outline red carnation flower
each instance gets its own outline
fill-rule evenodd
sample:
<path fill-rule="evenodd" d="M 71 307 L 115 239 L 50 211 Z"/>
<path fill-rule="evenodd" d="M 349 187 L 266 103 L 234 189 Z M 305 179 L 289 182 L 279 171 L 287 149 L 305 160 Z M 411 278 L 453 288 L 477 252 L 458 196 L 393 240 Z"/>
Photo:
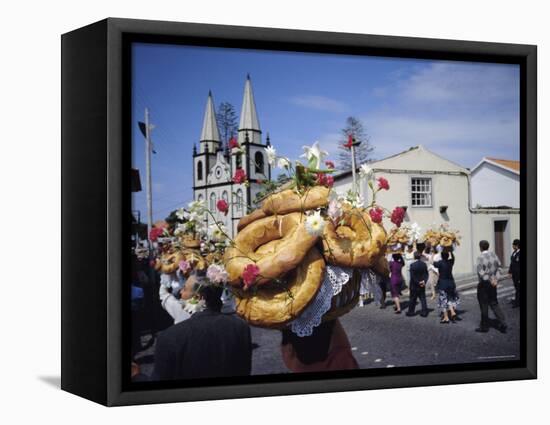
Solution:
<path fill-rule="evenodd" d="M 260 271 L 259 267 L 255 264 L 248 264 L 244 269 L 242 275 L 244 286 L 246 288 L 250 287 L 254 282 L 258 276 Z"/>
<path fill-rule="evenodd" d="M 391 215 L 391 222 L 395 224 L 398 228 L 401 225 L 404 219 L 405 214 L 405 210 L 401 207 L 395 207 Z"/>
<path fill-rule="evenodd" d="M 371 219 L 374 223 L 381 223 L 383 218 L 383 211 L 381 208 L 377 207 L 374 208 L 369 210 L 369 214 Z"/>
<path fill-rule="evenodd" d="M 239 145 L 236 138 L 232 137 L 229 141 L 228 144 L 230 149 L 237 148 L 239 147 Z"/>
<path fill-rule="evenodd" d="M 383 189 L 384 190 L 389 190 L 390 187 L 389 184 L 388 180 L 383 177 L 380 177 L 376 180 L 378 180 L 378 186 L 379 190 Z"/>
<path fill-rule="evenodd" d="M 163 234 L 164 230 L 164 229 L 156 227 L 153 227 L 150 232 L 149 235 L 149 239 L 154 242 L 158 240 L 159 237 Z"/>
<path fill-rule="evenodd" d="M 225 215 L 227 215 L 229 209 L 229 205 L 228 204 L 224 199 L 220 199 L 219 201 L 218 199 L 216 206 L 218 210 L 219 211 Z"/>
<path fill-rule="evenodd" d="M 237 169 L 233 177 L 233 182 L 237 184 L 243 183 L 247 180 L 247 176 L 245 171 L 242 169 Z"/>
<path fill-rule="evenodd" d="M 325 186 L 329 188 L 333 186 L 334 182 L 334 177 L 330 175 L 323 173 L 318 173 L 317 176 L 317 183 L 320 185 Z"/>
<path fill-rule="evenodd" d="M 348 142 L 344 144 L 345 147 L 350 149 L 352 147 L 354 139 L 353 140 L 353 136 L 354 135 L 350 134 L 348 136 Z"/>
<path fill-rule="evenodd" d="M 335 165 L 333 161 L 327 160 L 326 162 L 325 160 L 325 165 L 330 169 L 335 169 Z"/>

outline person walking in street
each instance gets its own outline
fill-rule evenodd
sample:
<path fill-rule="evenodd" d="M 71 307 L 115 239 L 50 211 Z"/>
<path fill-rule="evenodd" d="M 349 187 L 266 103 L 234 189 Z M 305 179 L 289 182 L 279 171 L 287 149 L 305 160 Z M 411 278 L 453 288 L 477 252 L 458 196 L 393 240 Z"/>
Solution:
<path fill-rule="evenodd" d="M 404 261 L 405 267 L 403 271 L 404 271 L 404 283 L 408 288 L 410 285 L 410 279 L 409 281 L 410 273 L 410 266 L 414 261 L 414 254 L 415 250 L 413 245 L 407 245 L 406 250 L 403 257 L 404 257 Z"/>
<path fill-rule="evenodd" d="M 394 253 L 390 262 L 389 261 L 390 271 L 390 289 L 392 298 L 394 302 L 394 310 L 396 314 L 400 314 L 401 312 L 400 302 L 401 288 L 403 284 L 403 279 L 402 270 L 404 266 L 404 261 L 402 255 L 399 253 Z"/>
<path fill-rule="evenodd" d="M 427 244 L 424 250 L 422 258 L 426 263 L 428 270 L 429 275 L 428 280 L 426 286 L 430 288 L 431 292 L 431 300 L 435 300 L 437 292 L 436 287 L 438 280 L 438 270 L 433 266 L 434 260 L 434 256 L 435 254 L 433 248 Z"/>
<path fill-rule="evenodd" d="M 428 268 L 425 262 L 421 260 L 422 254 L 417 250 L 414 254 L 415 261 L 410 266 L 410 278 L 409 283 L 410 299 L 408 309 L 407 316 L 414 316 L 417 299 L 420 299 L 421 305 L 421 317 L 427 317 L 428 313 L 428 309 L 426 300 L 425 287 L 429 277 Z"/>
<path fill-rule="evenodd" d="M 221 313 L 222 303 L 221 299 L 222 288 L 211 285 L 200 286 L 198 291 L 200 299 L 204 301 L 206 309 L 193 315 L 189 318 L 159 333 L 157 340 L 154 365 L 153 380 L 195 379 L 213 377 L 229 377 L 251 375 L 252 351 L 251 333 L 249 325 L 237 316 Z"/>
<path fill-rule="evenodd" d="M 441 312 L 442 316 L 440 323 L 444 324 L 453 323 L 461 320 L 456 313 L 456 308 L 459 302 L 459 298 L 456 289 L 455 281 L 452 273 L 455 260 L 454 254 L 452 252 L 444 251 L 441 254 L 441 260 L 434 262 L 434 267 L 438 269 L 439 277 L 437 287 L 439 297 L 438 302 L 438 306 Z"/>
<path fill-rule="evenodd" d="M 519 307 L 520 297 L 520 239 L 515 239 L 512 244 L 513 252 L 511 256 L 509 269 L 508 272 L 513 281 L 514 286 L 515 290 L 515 296 L 511 303 L 514 309 L 515 308 Z"/>
<path fill-rule="evenodd" d="M 483 240 L 479 242 L 481 254 L 477 257 L 476 266 L 479 281 L 477 289 L 477 296 L 481 313 L 480 327 L 476 328 L 476 332 L 488 332 L 489 328 L 489 320 L 488 311 L 490 307 L 496 317 L 497 323 L 497 328 L 501 333 L 506 333 L 507 327 L 504 315 L 501 310 L 498 304 L 497 293 L 498 278 L 500 277 L 500 270 L 501 264 L 499 259 L 494 252 L 489 251 L 489 241 Z"/>

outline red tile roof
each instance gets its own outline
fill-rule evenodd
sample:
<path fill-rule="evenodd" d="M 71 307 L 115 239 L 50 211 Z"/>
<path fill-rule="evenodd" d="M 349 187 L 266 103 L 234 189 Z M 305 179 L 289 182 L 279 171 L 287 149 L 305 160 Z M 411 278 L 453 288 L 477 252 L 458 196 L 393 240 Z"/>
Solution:
<path fill-rule="evenodd" d="M 513 170 L 519 172 L 520 170 L 520 161 L 502 159 L 494 158 L 487 157 L 487 160 L 494 162 L 505 167 Z"/>

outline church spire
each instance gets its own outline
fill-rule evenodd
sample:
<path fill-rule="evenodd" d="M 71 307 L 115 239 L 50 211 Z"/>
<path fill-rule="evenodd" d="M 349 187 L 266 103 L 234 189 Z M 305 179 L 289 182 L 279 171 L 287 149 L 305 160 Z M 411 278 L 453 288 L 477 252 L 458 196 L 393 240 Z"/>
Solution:
<path fill-rule="evenodd" d="M 220 142 L 220 138 L 219 131 L 217 123 L 212 94 L 210 90 L 209 92 L 205 111 L 202 130 L 200 140 L 200 142 Z"/>
<path fill-rule="evenodd" d="M 254 133 L 258 133 L 258 137 L 254 136 L 251 137 L 255 142 L 259 142 L 259 136 L 261 132 L 256 109 L 252 87 L 250 77 L 248 73 L 245 84 L 242 107 L 241 111 L 239 128 L 239 132 L 248 131 Z"/>

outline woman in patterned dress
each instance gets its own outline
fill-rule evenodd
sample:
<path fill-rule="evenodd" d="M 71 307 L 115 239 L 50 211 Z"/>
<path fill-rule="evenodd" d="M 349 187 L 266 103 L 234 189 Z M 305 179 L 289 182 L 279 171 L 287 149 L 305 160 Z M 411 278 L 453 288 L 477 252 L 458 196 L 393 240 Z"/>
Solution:
<path fill-rule="evenodd" d="M 439 273 L 439 277 L 437 285 L 438 294 L 439 294 L 438 306 L 443 316 L 440 323 L 446 324 L 460 320 L 456 312 L 456 308 L 459 302 L 459 299 L 456 290 L 456 286 L 452 272 L 455 260 L 454 254 L 452 252 L 444 251 L 441 254 L 441 260 L 434 262 L 434 267 L 438 269 Z"/>
<path fill-rule="evenodd" d="M 394 253 L 390 262 L 389 261 L 390 273 L 390 289 L 392 298 L 394 302 L 394 309 L 396 314 L 401 314 L 400 302 L 401 288 L 403 284 L 403 280 L 402 269 L 405 264 L 402 255 L 399 253 Z"/>

